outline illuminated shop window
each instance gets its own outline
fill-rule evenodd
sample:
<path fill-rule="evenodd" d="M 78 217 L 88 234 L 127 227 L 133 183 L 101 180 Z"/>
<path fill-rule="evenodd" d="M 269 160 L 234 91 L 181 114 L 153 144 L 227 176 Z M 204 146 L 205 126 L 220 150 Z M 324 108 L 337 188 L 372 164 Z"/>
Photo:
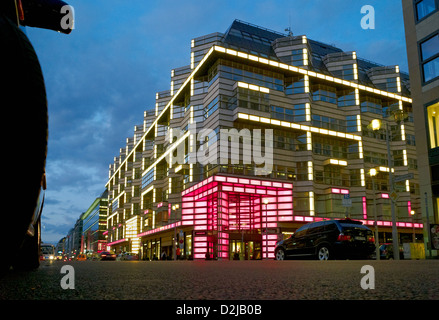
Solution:
<path fill-rule="evenodd" d="M 430 143 L 430 148 L 434 148 L 438 147 L 439 139 L 439 135 L 438 131 L 439 127 L 439 102 L 438 102 L 428 107 L 427 106 L 428 127 L 428 131 Z"/>

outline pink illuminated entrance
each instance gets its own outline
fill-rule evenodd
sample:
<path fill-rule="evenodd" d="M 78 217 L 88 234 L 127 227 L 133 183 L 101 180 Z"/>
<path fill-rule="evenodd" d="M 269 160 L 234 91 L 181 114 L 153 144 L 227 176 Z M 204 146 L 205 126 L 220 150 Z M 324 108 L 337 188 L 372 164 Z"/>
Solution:
<path fill-rule="evenodd" d="M 275 245 L 278 238 L 277 232 L 278 222 L 293 221 L 293 184 L 272 181 L 216 175 L 201 182 L 182 192 L 182 226 L 193 226 L 193 259 L 201 259 L 217 257 L 221 259 L 231 259 L 237 250 L 245 251 L 246 258 L 250 259 L 267 258 L 273 258 Z"/>

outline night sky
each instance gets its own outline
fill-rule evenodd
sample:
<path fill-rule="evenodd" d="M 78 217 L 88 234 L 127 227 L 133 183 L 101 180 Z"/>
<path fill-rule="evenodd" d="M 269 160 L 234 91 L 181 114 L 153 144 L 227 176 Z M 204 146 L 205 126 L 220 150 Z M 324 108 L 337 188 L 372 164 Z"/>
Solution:
<path fill-rule="evenodd" d="M 282 33 L 290 26 L 294 35 L 305 35 L 310 39 L 334 45 L 345 51 L 357 51 L 357 56 L 384 65 L 399 65 L 402 71 L 408 72 L 401 1 L 347 0 L 231 1 L 206 1 L 84 0 L 65 0 L 75 8 L 75 28 L 70 36 L 43 29 L 27 28 L 27 33 L 39 57 L 45 79 L 49 109 L 49 140 L 46 170 L 48 187 L 42 221 L 42 241 L 54 243 L 65 236 L 78 218 L 104 190 L 108 177 L 108 166 L 119 153 L 119 149 L 125 146 L 127 137 L 133 137 L 133 126 L 143 124 L 143 111 L 153 109 L 155 105 L 155 93 L 169 89 L 171 69 L 189 65 L 191 39 L 214 32 L 225 33 L 235 18 Z M 372 5 L 375 10 L 375 29 L 362 29 L 360 23 L 363 16 L 360 9 L 365 5 Z"/>

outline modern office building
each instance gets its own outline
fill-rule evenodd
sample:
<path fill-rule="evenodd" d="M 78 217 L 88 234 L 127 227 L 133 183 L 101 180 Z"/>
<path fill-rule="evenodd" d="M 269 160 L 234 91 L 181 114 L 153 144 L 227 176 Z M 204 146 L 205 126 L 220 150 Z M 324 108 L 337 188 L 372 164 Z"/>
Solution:
<path fill-rule="evenodd" d="M 66 237 L 62 237 L 58 242 L 55 249 L 58 257 L 60 255 L 62 256 L 64 255 L 66 246 Z"/>
<path fill-rule="evenodd" d="M 439 244 L 439 133 L 439 54 L 439 0 L 402 0 L 408 60 L 410 74 L 411 94 L 413 101 L 413 113 L 415 124 L 415 129 L 421 200 L 422 208 L 426 208 L 423 212 L 423 220 L 427 222 L 424 229 L 426 256 L 438 256 Z"/>
<path fill-rule="evenodd" d="M 108 193 L 106 189 L 98 198 L 96 198 L 86 212 L 81 215 L 81 219 L 83 220 L 82 236 L 81 241 L 81 252 L 91 256 L 106 250 L 106 241 L 105 236 L 107 228 L 106 227 L 107 206 L 108 200 Z"/>
<path fill-rule="evenodd" d="M 423 240 L 415 134 L 408 76 L 396 66 L 383 66 L 358 57 L 355 51 L 346 52 L 333 46 L 300 35 L 284 34 L 237 20 L 223 33 L 215 33 L 193 39 L 191 43 L 191 60 L 189 65 L 171 70 L 170 89 L 156 94 L 155 109 L 144 113 L 143 124 L 135 126 L 133 136 L 110 165 L 108 182 L 107 245 L 111 250 L 140 252 L 142 257 L 150 259 L 160 258 L 164 251 L 169 257 L 200 259 L 250 259 L 273 258 L 275 243 L 307 222 L 336 218 L 356 219 L 373 228 L 376 216 L 380 242 L 390 242 L 392 237 L 392 210 L 395 217 L 400 242 Z"/>
<path fill-rule="evenodd" d="M 70 229 L 66 237 L 65 244 L 65 253 L 71 257 L 73 256 L 74 257 L 81 252 L 81 246 L 82 232 L 83 220 L 80 218 L 76 220 L 74 227 Z M 82 216 L 83 212 L 81 215 Z"/>

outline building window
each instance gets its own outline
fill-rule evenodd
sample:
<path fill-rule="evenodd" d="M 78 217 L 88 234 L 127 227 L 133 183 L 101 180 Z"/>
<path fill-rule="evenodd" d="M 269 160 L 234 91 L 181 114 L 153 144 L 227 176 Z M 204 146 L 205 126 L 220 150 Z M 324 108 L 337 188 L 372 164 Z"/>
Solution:
<path fill-rule="evenodd" d="M 336 89 L 333 87 L 328 86 L 324 85 L 314 85 L 312 89 L 312 95 L 313 101 L 323 101 L 335 104 L 337 104 L 337 96 Z"/>
<path fill-rule="evenodd" d="M 270 108 L 270 114 L 272 118 L 284 121 L 295 122 L 301 122 L 306 121 L 306 105 L 304 104 L 293 105 L 293 109 L 285 108 L 278 106 L 271 105 Z"/>
<path fill-rule="evenodd" d="M 295 77 L 286 77 L 285 80 L 285 94 L 290 95 L 294 94 L 305 93 L 305 86 L 304 77 L 300 77 L 299 76 Z"/>
<path fill-rule="evenodd" d="M 362 113 L 369 112 L 381 115 L 383 115 L 383 105 L 381 99 L 375 98 L 371 96 L 363 96 L 362 95 L 360 104 Z"/>
<path fill-rule="evenodd" d="M 154 168 L 151 168 L 142 178 L 142 189 L 146 188 L 149 184 L 153 182 L 154 178 Z"/>
<path fill-rule="evenodd" d="M 439 33 L 435 34 L 426 40 L 420 43 L 420 54 L 422 66 L 423 77 L 423 81 L 427 82 L 439 77 Z"/>
<path fill-rule="evenodd" d="M 357 124 L 357 116 L 355 115 L 351 116 L 346 116 L 346 132 L 356 132 L 358 131 Z"/>
<path fill-rule="evenodd" d="M 436 10 L 437 10 L 437 7 L 435 3 L 436 0 L 425 0 L 417 1 L 415 0 L 416 4 L 415 3 L 416 10 L 415 8 L 416 19 L 417 21 L 421 20 Z"/>
<path fill-rule="evenodd" d="M 344 90 L 337 92 L 337 97 L 338 105 L 339 107 L 350 106 L 356 105 L 355 92 L 356 91 L 347 90 Z"/>
<path fill-rule="evenodd" d="M 306 53 L 304 49 L 299 49 L 295 50 L 292 50 L 292 65 L 295 66 L 301 66 L 306 65 L 304 57 L 306 56 Z"/>
<path fill-rule="evenodd" d="M 344 120 L 332 118 L 325 116 L 317 115 L 313 115 L 312 118 L 312 125 L 321 128 L 323 128 L 337 131 L 346 132 L 346 121 Z M 355 127 L 356 125 L 356 116 L 350 116 L 355 118 Z"/>
<path fill-rule="evenodd" d="M 427 107 L 428 132 L 430 143 L 430 148 L 435 148 L 439 146 L 439 135 L 438 131 L 439 127 L 439 102 L 436 103 Z"/>

